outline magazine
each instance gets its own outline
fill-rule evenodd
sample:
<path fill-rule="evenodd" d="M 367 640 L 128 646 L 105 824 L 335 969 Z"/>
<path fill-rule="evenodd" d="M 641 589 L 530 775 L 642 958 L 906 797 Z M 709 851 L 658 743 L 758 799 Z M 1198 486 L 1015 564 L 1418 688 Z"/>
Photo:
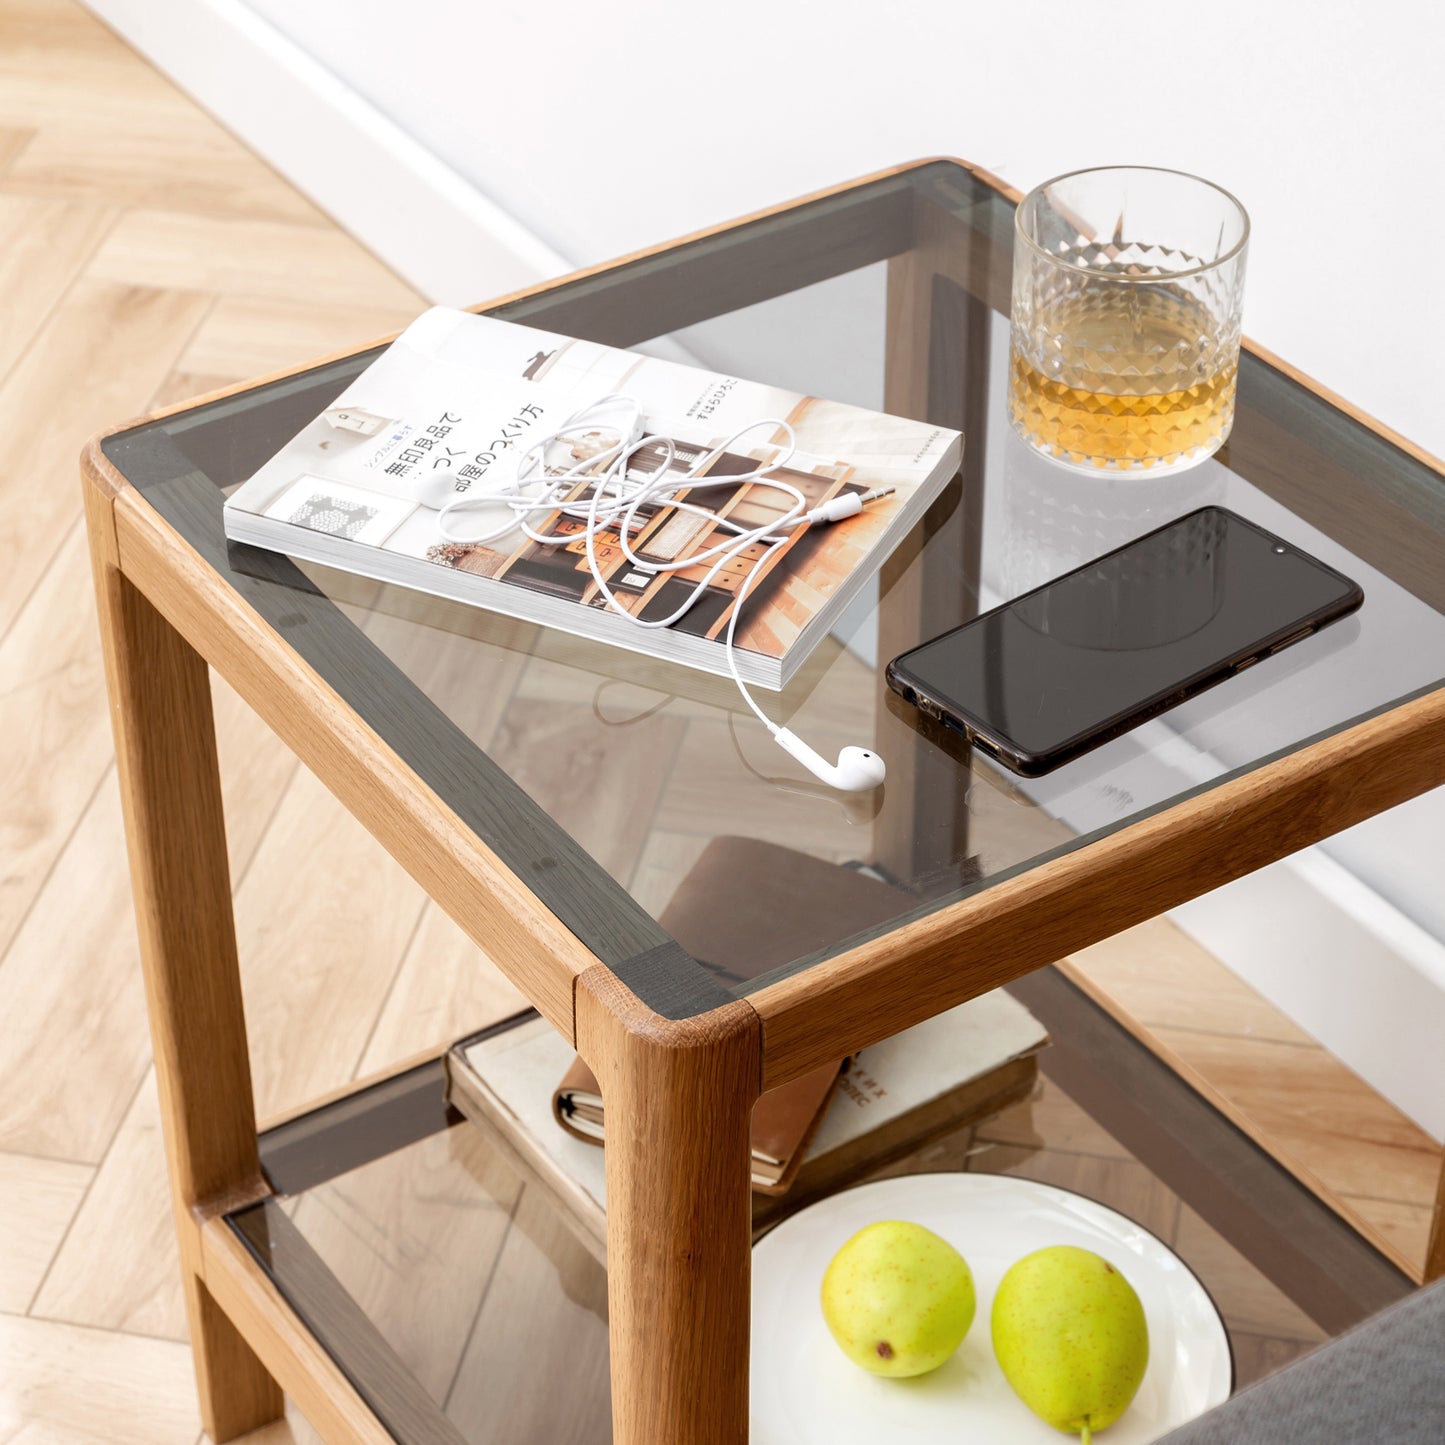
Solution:
<path fill-rule="evenodd" d="M 958 469 L 962 439 L 957 432 L 466 312 L 437 307 L 423 314 L 318 417 L 229 497 L 224 508 L 228 538 L 450 598 L 708 672 L 727 674 L 723 641 L 738 594 L 764 547 L 760 542 L 729 563 L 684 617 L 670 627 L 639 628 L 606 604 L 588 567 L 582 521 L 557 512 L 533 517 L 532 527 L 544 533 L 576 531 L 576 542 L 550 546 L 531 541 L 518 530 L 486 546 L 443 539 L 433 509 L 415 500 L 418 482 L 445 477 L 448 496 L 478 496 L 514 475 L 518 456 L 590 402 L 618 393 L 638 400 L 647 432 L 674 440 L 674 457 L 656 444 L 634 455 L 627 475 L 638 480 L 692 467 L 749 423 L 774 416 L 792 426 L 796 450 L 777 474 L 815 505 L 843 493 L 891 486 L 893 492 L 844 522 L 794 530 L 750 584 L 736 628 L 736 661 L 745 681 L 780 689 Z M 595 552 L 610 589 L 625 608 L 643 618 L 666 617 L 707 571 L 706 565 L 660 574 L 637 569 L 621 551 L 615 531 L 597 533 Z M 715 521 L 663 504 L 639 510 L 643 527 L 630 538 L 634 555 L 658 561 L 683 560 L 723 539 Z M 786 510 L 788 498 L 762 481 L 700 491 L 703 504 L 737 523 L 755 527 Z M 708 477 L 747 473 L 783 454 L 782 433 L 759 428 L 710 463 Z M 484 533 L 506 516 L 499 508 L 482 506 L 453 515 L 453 531 Z M 586 459 L 589 439 L 582 435 L 554 446 L 547 462 L 558 472 Z M 583 476 L 567 500 L 586 500 L 592 484 Z"/>

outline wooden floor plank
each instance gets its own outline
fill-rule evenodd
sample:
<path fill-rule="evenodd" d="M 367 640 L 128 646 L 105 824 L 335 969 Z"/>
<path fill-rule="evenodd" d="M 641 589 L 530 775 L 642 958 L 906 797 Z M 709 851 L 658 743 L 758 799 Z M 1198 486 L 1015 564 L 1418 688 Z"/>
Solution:
<path fill-rule="evenodd" d="M 1060 1089 L 1046 1080 L 1041 1080 L 1032 1098 L 1013 1106 L 979 1125 L 976 1133 L 980 1141 L 1001 1143 L 1023 1148 L 1049 1147 L 1060 1151 L 1109 1159 L 1127 1159 L 1133 1156 Z"/>
<path fill-rule="evenodd" d="M 340 350 L 357 347 L 406 326 L 417 314 L 416 304 L 370 306 L 361 295 L 344 305 L 320 305 L 308 299 L 275 299 L 224 294 L 197 332 L 178 364 L 187 372 L 235 381 L 279 371 Z"/>
<path fill-rule="evenodd" d="M 212 672 L 211 680 L 231 876 L 234 886 L 243 877 L 285 793 L 301 766 L 295 757 L 222 678 Z"/>
<path fill-rule="evenodd" d="M 268 219 L 316 228 L 328 226 L 325 215 L 207 117 L 192 113 L 178 125 L 175 116 L 159 116 L 141 109 L 124 128 L 124 143 L 97 149 L 88 117 L 66 123 L 58 118 L 40 129 L 4 175 L 5 188 L 12 193 L 60 200 L 90 198 L 130 208 L 160 208 L 206 214 Z M 139 60 L 127 52 L 131 67 Z"/>
<path fill-rule="evenodd" d="M 165 409 L 198 399 L 209 394 L 226 388 L 231 382 L 225 377 L 205 375 L 176 370 L 171 373 L 153 395 L 152 404 L 155 409 Z"/>
<path fill-rule="evenodd" d="M 37 133 L 33 127 L 29 128 L 10 126 L 0 127 L 0 184 L 3 184 L 6 171 Z"/>
<path fill-rule="evenodd" d="M 436 904 L 428 902 L 367 1046 L 358 1072 L 364 1076 L 381 1071 L 388 1065 L 432 1049 L 438 1049 L 528 1006 L 527 1001 Z"/>
<path fill-rule="evenodd" d="M 678 757 L 687 724 L 664 713 L 649 717 L 610 740 L 604 765 L 591 713 L 556 709 L 543 712 L 520 700 L 506 712 L 489 750 L 499 765 L 615 878 L 629 880 L 645 845 L 659 796 Z"/>
<path fill-rule="evenodd" d="M 14 188 L 37 194 L 109 196 L 129 206 L 163 205 L 203 213 L 229 213 L 334 228 L 322 212 L 170 84 L 111 31 L 73 6 L 50 3 L 31 13 L 11 0 L 0 17 L 4 43 L 0 45 L 0 116 L 25 118 L 35 141 L 8 179 Z"/>
<path fill-rule="evenodd" d="M 1416 1263 L 1424 1260 L 1431 1206 L 1445 1151 L 1369 1085 L 1169 921 L 1157 919 L 1072 957 L 1063 965 L 1208 1096 L 1223 1100 L 1263 1146 L 1307 1178 L 1353 1224 Z"/>
<path fill-rule="evenodd" d="M 496 619 L 449 601 L 420 594 L 407 595 L 404 589 L 387 589 L 381 600 L 395 611 L 372 610 L 356 617 L 372 643 L 404 671 L 464 734 L 491 752 L 503 721 L 512 713 L 514 684 L 529 663 L 526 654 L 511 645 L 517 633 L 529 631 L 507 619 Z M 480 641 L 468 628 L 471 623 L 488 639 Z M 479 675 L 487 678 L 486 686 L 478 686 Z"/>
<path fill-rule="evenodd" d="M 86 279 L 76 283 L 28 349 L 25 365 L 14 370 L 0 388 L 0 632 L 8 626 L 49 565 L 57 547 L 81 512 L 77 461 L 84 442 L 99 429 L 140 412 L 171 369 L 210 304 L 209 297 L 172 290 L 143 289 Z"/>
<path fill-rule="evenodd" d="M 1166 917 L 1151 920 L 1072 956 L 1072 962 L 1125 1007 L 1134 1018 L 1151 1027 L 1171 1027 L 1315 1046 L 1316 1041 Z"/>
<path fill-rule="evenodd" d="M 661 914 L 710 841 L 710 837 L 699 833 L 683 833 L 654 827 L 639 857 L 630 885 L 634 898 L 656 918 Z"/>
<path fill-rule="evenodd" d="M 10 945 L 0 957 L 0 1017 L 34 1020 L 29 1028 L 0 1030 L 0 1079 L 16 1080 L 16 1088 L 0 1088 L 0 1147 L 99 1163 L 146 1068 L 149 1052 L 118 796 L 109 769 L 109 727 L 83 540 L 77 531 L 0 650 L 0 720 L 11 746 L 0 752 L 0 781 L 11 801 L 0 817 L 7 866 L 0 889 L 0 924 Z M 225 782 L 233 869 L 243 871 L 296 767 L 292 757 L 226 688 L 217 700 L 218 731 L 231 769 Z M 38 676 L 28 687 L 9 684 L 29 672 Z"/>
<path fill-rule="evenodd" d="M 26 353 L 45 320 L 67 291 L 120 212 L 91 198 L 60 200 L 12 194 L 6 178 L 6 134 L 21 134 L 0 131 L 0 182 L 6 185 L 0 196 L 0 317 L 0 378 L 7 377 L 19 357 Z"/>
<path fill-rule="evenodd" d="M 68 528 L 78 511 L 74 458 L 87 434 L 143 409 L 160 391 L 180 395 L 395 329 L 419 310 L 422 302 L 83 11 L 64 0 L 0 0 L 0 382 L 0 502 L 0 723 L 7 741 L 0 888 L 0 1017 L 27 1023 L 0 1031 L 0 1146 L 37 1157 L 7 1156 L 0 1178 L 0 1310 L 24 1309 L 45 1272 L 43 1308 L 115 1324 L 116 1333 L 38 1318 L 0 1340 L 0 1438 L 50 1445 L 197 1440 L 193 1381 L 184 1349 L 131 1332 L 178 1333 L 173 1258 L 150 1088 L 125 1108 L 148 1064 L 118 806 L 104 780 L 110 751 L 83 544 Z M 297 766 L 224 686 L 215 689 L 233 870 L 238 878 L 264 837 Z M 332 832 L 336 805 L 317 791 L 312 833 L 286 814 L 270 848 L 272 870 L 325 873 L 316 845 Z M 355 1020 L 344 1077 L 372 1026 L 385 986 L 357 988 L 347 941 L 329 960 L 337 987 L 371 1003 Z M 118 212 L 140 216 L 91 274 L 78 276 Z M 397 1036 L 436 1027 L 422 1018 L 426 996 L 398 991 Z M 182 253 L 206 254 L 213 273 L 185 278 L 230 288 L 176 291 Z M 257 1441 L 311 1445 L 317 1437 L 300 1420 L 261 1431 Z M 149 1416 L 106 1394 L 112 1354 Z M 409 924 L 368 957 L 386 977 L 403 955 Z M 370 901 L 420 897 L 406 879 L 394 890 L 361 883 Z M 457 961 L 458 997 L 474 1001 L 480 972 Z M 63 1397 L 76 1378 L 85 1378 L 96 1408 Z M 215 324 L 201 338 L 195 329 L 219 297 Z M 216 369 L 213 377 L 180 367 L 194 338 L 189 365 Z M 92 1173 L 90 1206 L 73 1218 Z M 481 998 L 501 997 L 495 978 Z"/>
<path fill-rule="evenodd" d="M 27 1026 L 0 1031 L 0 1148 L 99 1164 L 149 1063 L 149 1045 L 118 792 L 111 772 L 91 801 L 0 966 L 0 1019 L 24 1019 Z"/>
<path fill-rule="evenodd" d="M 7 2 L 0 32 L 0 124 L 33 127 L 38 131 L 85 124 L 98 151 L 123 150 L 124 140 L 135 128 L 171 122 L 182 132 L 195 129 L 208 118 L 142 61 L 109 30 L 71 4 L 51 4 L 52 15 L 16 19 L 16 6 Z M 65 12 L 78 11 L 79 19 Z"/>
<path fill-rule="evenodd" d="M 612 1439 L 609 1403 L 605 1273 L 534 1189 L 524 1193 L 488 1294 L 473 1328 L 446 1409 L 471 1445 L 505 1445 L 525 1441 L 546 1441 L 550 1445 L 604 1445 Z"/>
<path fill-rule="evenodd" d="M 100 1162 L 148 1065 L 149 1046 L 118 795 L 112 774 L 107 774 L 82 814 L 0 964 L 0 1017 L 33 1019 L 26 1029 L 0 1029 L 0 1079 L 14 1079 L 18 1087 L 0 1089 L 0 1147 L 89 1162 Z M 272 754 L 267 767 L 237 774 L 227 794 L 233 870 L 243 871 L 294 768 Z M 234 737 L 244 713 L 240 701 L 223 697 L 219 710 L 221 734 Z M 101 708 L 104 691 L 97 669 L 86 688 L 88 703 Z M 273 858 L 273 869 L 285 873 L 292 864 L 285 852 Z M 55 763 L 61 777 L 69 777 L 69 764 Z M 337 976 L 336 990 L 346 988 L 345 975 Z M 352 1046 L 359 1052 L 364 1034 Z"/>
<path fill-rule="evenodd" d="M 33 1316 L 183 1342 L 187 1336 L 179 1264 L 166 1181 L 158 1102 L 153 1070 L 140 1086 L 67 1237 L 30 1311 Z"/>
<path fill-rule="evenodd" d="M 111 760 L 112 746 L 104 698 L 104 683 L 83 534 L 77 523 L 61 544 L 15 624 L 0 644 L 0 750 L 0 795 L 6 799 L 0 817 L 0 990 L 3 994 L 7 951 Z"/>
<path fill-rule="evenodd" d="M 89 585 L 90 566 L 84 526 L 78 520 L 56 541 L 56 546 L 40 580 L 0 643 L 0 698 L 35 683 L 52 674 L 85 664 L 100 668 L 100 647 L 94 595 Z M 97 692 L 92 711 L 104 717 L 106 711 L 103 694 Z"/>
<path fill-rule="evenodd" d="M 1362 1219 L 1407 1260 L 1420 1261 L 1425 1260 L 1434 1210 L 1429 1204 L 1410 1204 L 1397 1201 L 1342 1193 L 1339 1198 L 1347 1208 Z"/>
<path fill-rule="evenodd" d="M 353 1078 L 380 1007 L 419 921 L 426 898 L 418 886 L 307 771 L 292 778 L 261 848 L 236 897 L 237 929 L 258 1112 L 261 1118 L 291 1110 Z"/>
<path fill-rule="evenodd" d="M 344 234 L 332 229 L 262 220 L 219 218 L 166 210 L 133 209 L 125 212 L 96 254 L 88 270 L 95 278 L 124 286 L 177 289 L 328 304 L 422 309 L 422 301 L 408 285 Z"/>
<path fill-rule="evenodd" d="M 236 1438 L 232 1445 L 325 1445 L 320 1435 L 310 1426 L 294 1404 L 288 1402 L 286 1418 Z M 210 1437 L 203 1435 L 197 1445 L 207 1445 Z"/>
<path fill-rule="evenodd" d="M 82 116 L 97 149 L 121 148 L 129 135 L 169 123 L 184 131 L 196 125 L 194 107 L 188 110 L 186 100 L 153 71 L 146 83 L 134 71 L 118 66 L 112 56 L 89 49 L 30 44 L 0 45 L 0 125 L 32 127 L 39 134 L 52 127 L 71 127 Z"/>
<path fill-rule="evenodd" d="M 94 1173 L 90 1166 L 0 1152 L 0 1292 L 0 1313 L 25 1313 L 49 1268 L 56 1250 L 68 1230 Z"/>
<path fill-rule="evenodd" d="M 188 1347 L 181 1344 L 9 1315 L 0 1316 L 0 1407 L 18 1426 L 21 1415 L 36 1445 L 55 1440 L 98 1440 L 110 1445 L 193 1445 L 200 1428 Z M 0 1425 L 11 1423 L 0 1413 Z"/>
<path fill-rule="evenodd" d="M 1181 1207 L 1174 1247 L 1187 1264 L 1204 1280 L 1231 1330 L 1308 1343 L 1319 1343 L 1325 1336 L 1318 1326 L 1282 1295 L 1270 1282 L 1187 1205 Z"/>
<path fill-rule="evenodd" d="M 833 861 L 872 858 L 871 800 L 844 797 L 815 782 L 743 716 L 732 731 L 725 722 L 698 720 L 690 722 L 660 800 L 654 826 L 664 831 L 685 834 L 758 836 L 760 818 L 766 818 L 767 840 Z M 823 753 L 862 736 L 837 729 L 803 731 L 810 744 Z M 791 789 L 780 796 L 774 778 L 786 780 Z"/>
<path fill-rule="evenodd" d="M 58 4 L 53 0 L 4 0 L 0 7 L 0 50 L 27 44 L 45 44 L 72 54 L 100 45 L 115 43 L 115 36 L 77 4 Z"/>
<path fill-rule="evenodd" d="M 1287 1154 L 1338 1195 L 1363 1195 L 1423 1206 L 1433 1202 L 1441 1165 L 1440 1146 L 1324 1049 L 1298 1047 L 1266 1040 L 1161 1028 L 1155 1031 L 1160 1042 L 1252 1120 L 1277 1154 Z"/>
<path fill-rule="evenodd" d="M 444 1399 L 510 1224 L 522 1185 L 471 1129 L 457 1128 L 404 1151 L 383 1158 L 307 1193 L 295 1210 L 294 1223 L 350 1295 L 376 1323 L 389 1344 L 437 1403 Z"/>
<path fill-rule="evenodd" d="M 109 1435 L 97 1434 L 48 1421 L 32 1421 L 20 1427 L 18 1434 L 5 1436 L 5 1445 L 110 1445 L 111 1439 Z M 3 1426 L 3 1416 L 0 1416 L 0 1426 Z"/>
<path fill-rule="evenodd" d="M 53 2 L 33 9 L 8 0 L 0 20 L 0 123 L 30 126 L 35 135 L 4 176 L 7 188 L 41 196 L 107 198 L 130 207 L 162 204 L 201 212 L 255 216 L 320 227 L 331 226 L 324 214 L 237 141 L 103 25 L 74 6 Z"/>

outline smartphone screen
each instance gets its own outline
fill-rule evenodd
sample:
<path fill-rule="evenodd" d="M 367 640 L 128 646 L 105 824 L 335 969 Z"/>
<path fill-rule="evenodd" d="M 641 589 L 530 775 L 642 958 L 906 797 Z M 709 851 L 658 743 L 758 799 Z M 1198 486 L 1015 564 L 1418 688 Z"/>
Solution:
<path fill-rule="evenodd" d="M 965 731 L 979 745 L 1025 776 L 1042 774 L 1194 695 L 1358 607 L 1364 598 L 1357 584 L 1317 559 L 1226 509 L 1211 507 L 1194 512 L 895 659 L 888 667 L 889 686 L 930 714 Z"/>

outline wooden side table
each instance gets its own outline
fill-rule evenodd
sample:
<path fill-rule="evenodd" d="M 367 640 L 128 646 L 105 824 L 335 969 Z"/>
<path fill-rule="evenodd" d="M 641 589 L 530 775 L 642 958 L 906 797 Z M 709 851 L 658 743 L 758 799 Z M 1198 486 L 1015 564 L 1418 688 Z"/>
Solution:
<path fill-rule="evenodd" d="M 333 600 L 346 581 L 224 542 L 220 489 L 243 479 L 366 364 L 370 351 L 234 391 L 109 433 L 85 453 L 85 488 L 176 1221 L 205 1429 L 220 1442 L 277 1416 L 286 1391 L 329 1441 L 464 1439 L 382 1353 L 333 1358 L 347 1306 L 321 1285 L 288 1287 L 278 1245 L 239 1222 L 274 1190 L 256 1135 L 206 667 L 215 668 L 423 885 L 594 1068 L 608 1102 L 608 1255 L 615 1441 L 620 1445 L 734 1445 L 748 1437 L 749 1111 L 759 1092 L 984 992 L 1445 781 L 1445 691 L 1440 680 L 1445 507 L 1438 465 L 1251 347 L 1242 366 L 1239 422 L 1218 476 L 1233 505 L 1347 549 L 1372 578 L 1358 632 L 1322 640 L 1311 678 L 1230 682 L 1202 701 L 1198 717 L 1242 708 L 1253 729 L 1195 760 L 1209 775 L 1167 779 L 1106 813 L 1097 799 L 1056 817 L 1043 794 L 1001 805 L 984 766 L 889 703 L 879 670 L 836 659 L 782 699 L 803 726 L 834 682 L 870 712 L 891 776 L 869 846 L 911 900 L 888 927 L 841 939 L 818 917 L 816 950 L 735 991 L 697 965 L 592 855 L 610 820 L 558 821 L 464 733 L 442 698 L 408 675 L 405 647 L 385 655 Z M 885 262 L 887 406 L 970 432 L 961 486 L 903 547 L 883 577 L 878 662 L 956 619 L 999 583 L 989 549 L 990 449 L 1002 436 L 997 395 L 999 315 L 1006 310 L 1012 191 L 978 170 L 944 160 L 902 168 L 494 303 L 492 313 L 623 346 Z M 1324 1253 L 1319 1273 L 1343 1279 L 1331 1308 L 1342 1322 L 1409 1286 L 1390 1262 L 1305 1213 L 1275 1223 Z M 451 611 L 441 625 L 476 631 L 477 686 L 509 644 Z M 1391 644 L 1374 622 L 1388 601 L 1429 631 Z M 740 783 L 766 837 L 777 801 L 767 782 Z M 607 675 L 621 661 L 581 648 L 576 667 Z M 722 727 L 706 768 L 736 767 Z M 1134 753 L 1097 756 L 1120 786 Z M 1396 649 L 1362 679 L 1353 664 L 1382 647 Z M 725 723 L 730 700 L 693 699 Z M 1438 1221 L 1429 1269 L 1445 1265 Z M 1250 1208 L 1243 1186 L 1221 1208 Z"/>

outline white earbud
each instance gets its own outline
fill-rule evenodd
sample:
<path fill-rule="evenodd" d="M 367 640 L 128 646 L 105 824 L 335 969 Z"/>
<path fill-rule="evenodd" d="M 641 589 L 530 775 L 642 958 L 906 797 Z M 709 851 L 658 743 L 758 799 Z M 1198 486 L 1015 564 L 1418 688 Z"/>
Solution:
<path fill-rule="evenodd" d="M 857 746 L 846 746 L 840 752 L 837 764 L 830 764 L 809 745 L 786 728 L 779 728 L 774 734 L 775 741 L 823 782 L 843 791 L 860 792 L 872 790 L 885 782 L 886 770 L 884 760 L 877 754 Z"/>

